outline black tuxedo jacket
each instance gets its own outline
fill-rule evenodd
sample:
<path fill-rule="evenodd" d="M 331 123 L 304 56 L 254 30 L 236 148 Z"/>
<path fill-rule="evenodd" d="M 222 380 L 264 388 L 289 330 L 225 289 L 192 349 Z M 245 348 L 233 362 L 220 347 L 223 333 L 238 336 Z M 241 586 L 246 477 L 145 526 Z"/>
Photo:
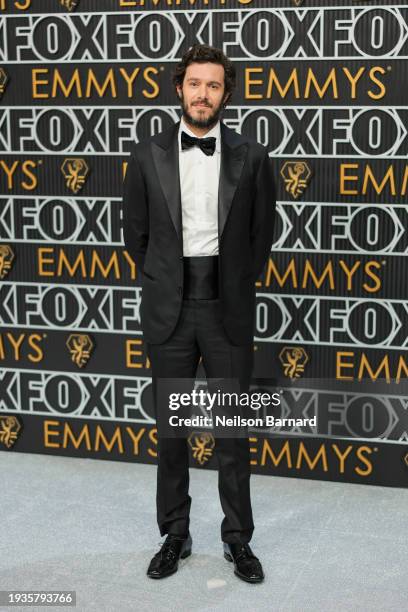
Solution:
<path fill-rule="evenodd" d="M 166 341 L 174 329 L 180 314 L 183 296 L 183 267 L 182 214 L 179 172 L 178 133 L 179 121 L 168 129 L 144 141 L 133 144 L 123 185 L 123 235 L 126 249 L 142 273 L 142 299 L 140 311 L 141 324 L 145 340 L 152 344 L 160 344 Z M 271 250 L 275 209 L 275 190 L 271 161 L 264 146 L 234 131 L 221 122 L 221 157 L 218 206 L 219 261 L 219 295 L 222 307 L 223 327 L 233 345 L 252 344 L 255 328 L 255 282 L 262 271 Z"/>

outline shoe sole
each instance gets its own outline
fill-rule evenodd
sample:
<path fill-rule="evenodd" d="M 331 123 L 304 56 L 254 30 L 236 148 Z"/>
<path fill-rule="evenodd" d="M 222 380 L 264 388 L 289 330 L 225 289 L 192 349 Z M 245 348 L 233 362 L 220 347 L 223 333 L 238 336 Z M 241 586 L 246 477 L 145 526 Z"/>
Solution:
<path fill-rule="evenodd" d="M 177 572 L 178 568 L 178 566 L 177 565 L 174 569 L 166 573 L 161 575 L 147 574 L 148 577 L 154 579 L 161 579 L 169 576 Z M 184 559 L 191 555 L 193 549 L 189 549 L 185 551 L 180 555 L 179 559 Z"/>
<path fill-rule="evenodd" d="M 259 583 L 263 581 L 264 579 L 263 577 L 261 578 L 252 579 L 244 576 L 245 575 L 240 574 L 235 568 L 234 570 L 234 574 L 241 579 L 247 582 L 252 583 Z M 230 562 L 234 562 L 232 557 L 229 553 L 225 552 L 224 553 L 224 558 Z"/>

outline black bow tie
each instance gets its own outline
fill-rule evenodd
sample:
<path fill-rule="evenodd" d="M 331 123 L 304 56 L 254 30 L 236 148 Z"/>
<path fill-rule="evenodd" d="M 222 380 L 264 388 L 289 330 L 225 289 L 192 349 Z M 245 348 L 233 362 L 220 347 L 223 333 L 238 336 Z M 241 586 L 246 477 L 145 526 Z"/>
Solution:
<path fill-rule="evenodd" d="M 181 136 L 181 142 L 182 150 L 188 149 L 196 145 L 208 156 L 214 154 L 215 148 L 216 138 L 214 137 L 199 138 L 190 136 L 186 132 L 182 131 Z"/>

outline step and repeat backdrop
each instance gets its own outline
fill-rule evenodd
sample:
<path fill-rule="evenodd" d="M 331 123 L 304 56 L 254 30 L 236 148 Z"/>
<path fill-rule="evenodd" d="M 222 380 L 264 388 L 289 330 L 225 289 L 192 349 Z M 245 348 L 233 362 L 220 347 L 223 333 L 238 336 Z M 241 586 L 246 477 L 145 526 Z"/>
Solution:
<path fill-rule="evenodd" d="M 0 449 L 6 452 L 27 452 L 156 463 L 157 434 L 152 409 L 150 366 L 140 327 L 140 273 L 122 244 L 122 188 L 131 144 L 167 128 L 179 118 L 181 111 L 171 85 L 171 71 L 191 44 L 198 42 L 218 46 L 236 63 L 237 89 L 222 118 L 228 126 L 267 145 L 274 167 L 278 198 L 273 249 L 262 276 L 258 279 L 253 392 L 282 390 L 282 401 L 273 416 L 295 420 L 266 429 L 251 428 L 251 465 L 255 473 L 406 487 L 408 482 L 407 355 L 408 309 L 407 269 L 408 117 L 407 99 L 408 11 L 407 2 L 281 0 L 0 0 Z M 197 429 L 189 438 L 192 467 L 216 469 L 213 436 Z M 295 419 L 316 416 L 316 426 L 300 427 Z M 206 386 L 201 364 L 197 373 L 197 386 Z"/>

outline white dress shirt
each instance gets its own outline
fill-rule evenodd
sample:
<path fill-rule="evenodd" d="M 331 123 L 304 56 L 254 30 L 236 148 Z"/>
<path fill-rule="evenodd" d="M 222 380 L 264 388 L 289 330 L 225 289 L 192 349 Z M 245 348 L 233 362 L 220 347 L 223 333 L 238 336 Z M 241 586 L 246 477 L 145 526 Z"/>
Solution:
<path fill-rule="evenodd" d="M 183 245 L 183 253 L 184 257 L 197 256 L 207 256 L 218 255 L 218 191 L 221 156 L 220 124 L 219 120 L 203 137 L 215 137 L 216 141 L 214 154 L 207 156 L 197 145 L 183 151 L 181 147 L 181 132 L 185 131 L 188 135 L 196 137 L 181 117 L 178 135 L 179 153 L 180 186 L 181 194 Z"/>

